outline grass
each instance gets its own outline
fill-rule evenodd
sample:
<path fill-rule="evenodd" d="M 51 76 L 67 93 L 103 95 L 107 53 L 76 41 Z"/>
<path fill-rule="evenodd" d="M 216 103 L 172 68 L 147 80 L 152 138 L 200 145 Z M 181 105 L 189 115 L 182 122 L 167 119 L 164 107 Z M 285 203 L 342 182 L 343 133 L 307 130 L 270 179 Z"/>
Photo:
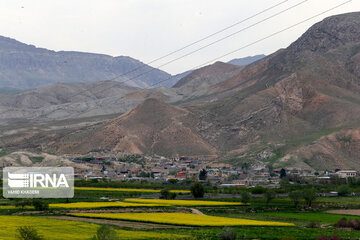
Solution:
<path fill-rule="evenodd" d="M 155 204 L 147 204 L 135 203 L 115 202 L 77 202 L 73 203 L 60 203 L 50 204 L 50 208 L 65 208 L 69 209 L 80 208 L 104 208 L 119 207 L 124 208 L 131 207 L 156 207 L 165 206 L 167 205 Z"/>
<path fill-rule="evenodd" d="M 79 190 L 94 191 L 110 191 L 129 192 L 136 192 L 153 193 L 158 193 L 162 190 L 152 189 L 146 189 L 128 188 L 106 188 L 88 187 L 75 187 L 75 190 Z M 179 193 L 190 193 L 190 191 L 188 190 L 170 190 L 170 192 Z"/>
<path fill-rule="evenodd" d="M 344 231 L 333 229 L 308 228 L 290 227 L 231 227 L 237 234 L 237 239 L 250 239 L 273 240 L 313 240 L 318 239 L 319 236 L 331 236 L 336 235 L 346 240 L 351 239 L 360 239 L 360 231 Z M 183 234 L 190 234 L 197 239 L 205 240 L 216 240 L 220 239 L 219 235 L 223 228 L 206 228 L 204 227 L 200 229 L 183 230 L 185 229 L 167 230 L 163 232 Z"/>
<path fill-rule="evenodd" d="M 126 202 L 154 204 L 161 204 L 177 206 L 235 206 L 248 205 L 240 202 L 228 202 L 210 201 L 190 200 L 175 200 L 155 199 L 125 199 L 124 201 Z"/>
<path fill-rule="evenodd" d="M 113 219 L 134 221 L 155 223 L 175 225 L 188 226 L 295 226 L 294 224 L 290 223 L 267 221 L 261 221 L 245 219 L 241 219 L 221 217 L 212 216 L 200 215 L 185 213 L 74 213 L 70 215 L 81 217 L 83 217 Z"/>
<path fill-rule="evenodd" d="M 320 212 L 304 212 L 306 213 L 300 212 L 266 212 L 264 213 L 259 213 L 260 215 L 273 217 L 275 219 L 281 219 L 290 221 L 293 220 L 299 220 L 308 222 L 313 221 L 314 221 L 326 224 L 333 224 L 337 222 L 342 218 L 345 217 L 348 219 L 359 219 L 360 221 L 360 217 L 347 215 L 335 214 Z"/>
<path fill-rule="evenodd" d="M 356 196 L 352 196 L 354 197 L 325 197 L 319 198 L 314 202 L 317 203 L 333 203 L 344 204 L 348 204 L 352 205 L 352 204 L 356 205 L 360 205 L 360 197 Z"/>

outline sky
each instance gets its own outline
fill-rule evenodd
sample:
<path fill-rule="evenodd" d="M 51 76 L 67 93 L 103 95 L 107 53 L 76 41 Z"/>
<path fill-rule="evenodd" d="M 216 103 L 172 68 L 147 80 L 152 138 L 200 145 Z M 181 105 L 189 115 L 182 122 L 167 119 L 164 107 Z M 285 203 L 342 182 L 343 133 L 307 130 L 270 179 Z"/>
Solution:
<path fill-rule="evenodd" d="M 285 48 L 303 34 L 310 26 L 328 16 L 349 12 L 360 11 L 360 0 L 353 0 L 345 5 L 280 34 L 245 48 L 243 47 L 282 29 L 292 25 L 342 3 L 348 0 L 308 0 L 296 7 L 267 20 L 265 19 L 305 0 L 153 0 L 0 0 L 0 35 L 13 38 L 19 41 L 36 46 L 53 50 L 77 51 L 107 54 L 113 56 L 129 56 L 147 63 L 229 26 L 252 16 L 270 7 L 282 2 L 284 3 L 268 11 L 193 46 L 159 61 L 153 62 L 151 66 L 158 67 L 170 61 L 235 32 L 241 32 L 191 55 L 159 68 L 172 74 L 177 74 L 201 65 L 236 49 L 243 48 L 239 51 L 217 60 L 226 62 L 232 59 L 261 54 L 270 54 L 281 48 Z M 248 26 L 262 22 L 252 27 Z"/>

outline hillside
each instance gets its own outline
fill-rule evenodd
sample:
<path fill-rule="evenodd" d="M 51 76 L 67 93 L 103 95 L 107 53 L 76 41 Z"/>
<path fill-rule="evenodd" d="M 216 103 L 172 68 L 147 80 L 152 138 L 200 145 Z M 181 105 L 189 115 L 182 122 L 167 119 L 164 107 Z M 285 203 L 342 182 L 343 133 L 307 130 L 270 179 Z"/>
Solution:
<path fill-rule="evenodd" d="M 126 82 L 130 85 L 140 87 L 147 87 L 156 82 L 169 78 L 169 74 L 158 69 L 154 69 L 135 59 L 125 56 L 112 57 L 107 55 L 69 51 L 62 51 L 56 52 L 42 48 L 38 48 L 32 45 L 28 45 L 12 39 L 0 36 L 0 87 L 6 87 L 26 89 L 39 87 L 59 82 L 65 83 L 80 82 L 90 82 L 108 80 L 137 68 L 139 69 L 125 76 L 117 78 L 118 81 L 123 81 L 153 69 L 150 73 L 143 75 L 136 79 Z M 164 86 L 172 86 L 174 82 L 163 82 Z"/>
<path fill-rule="evenodd" d="M 269 162 L 283 166 L 299 166 L 311 168 L 324 168 L 325 164 L 318 164 L 326 158 L 328 163 L 338 167 L 360 165 L 355 156 L 360 147 L 358 141 L 350 142 L 350 152 L 342 151 L 319 151 L 311 155 L 307 147 L 320 138 L 329 134 L 336 134 L 343 129 L 347 129 L 347 135 L 349 139 L 356 139 L 360 116 L 360 77 L 357 71 L 359 65 L 360 43 L 359 35 L 360 13 L 352 13 L 331 17 L 326 19 L 310 28 L 304 35 L 286 49 L 281 50 L 254 64 L 244 68 L 241 73 L 217 85 L 212 89 L 213 93 L 228 92 L 231 96 L 221 100 L 194 108 L 202 117 L 203 127 L 201 132 L 204 138 L 211 144 L 218 147 L 219 151 L 226 152 L 231 161 L 240 161 Z M 341 142 L 336 139 L 338 146 Z"/>
<path fill-rule="evenodd" d="M 38 142 L 37 147 L 44 150 L 64 153 L 81 152 L 102 149 L 141 153 L 153 153 L 169 156 L 180 155 L 217 155 L 221 161 L 228 161 L 236 164 L 249 163 L 255 167 L 271 164 L 277 167 L 319 169 L 352 168 L 360 166 L 357 155 L 360 151 L 359 137 L 360 113 L 360 13 L 350 13 L 329 17 L 314 25 L 296 41 L 287 48 L 278 51 L 252 64 L 242 67 L 219 62 L 195 71 L 179 81 L 172 90 L 157 92 L 164 95 L 156 99 L 166 99 L 175 91 L 186 100 L 180 102 L 180 106 L 172 106 L 155 99 L 148 100 L 125 114 L 94 126 L 51 134 L 33 135 L 26 139 L 27 142 Z M 140 90 L 127 94 L 139 100 L 151 92 Z M 16 141 L 9 138 L 3 142 L 15 146 L 24 145 L 24 140 Z M 188 94 L 188 98 L 182 96 L 182 92 Z"/>
<path fill-rule="evenodd" d="M 86 117 L 125 112 L 143 101 L 141 100 L 126 99 L 126 95 L 140 89 L 118 82 L 106 81 L 105 82 L 83 83 L 59 83 L 35 89 L 24 91 L 20 93 L 8 95 L 0 94 L 0 125 L 7 124 L 13 124 L 19 122 L 39 122 L 65 119 Z"/>
<path fill-rule="evenodd" d="M 139 153 L 168 155 L 179 155 L 184 154 L 201 155 L 214 153 L 214 148 L 202 140 L 196 129 L 196 123 L 198 120 L 195 115 L 185 109 L 166 104 L 156 99 L 148 99 L 134 109 L 123 115 L 108 122 L 86 128 L 81 129 L 66 136 L 61 138 L 60 143 L 56 138 L 48 145 L 48 149 L 61 153 L 72 152 L 87 153 L 87 152 L 101 149 Z"/>

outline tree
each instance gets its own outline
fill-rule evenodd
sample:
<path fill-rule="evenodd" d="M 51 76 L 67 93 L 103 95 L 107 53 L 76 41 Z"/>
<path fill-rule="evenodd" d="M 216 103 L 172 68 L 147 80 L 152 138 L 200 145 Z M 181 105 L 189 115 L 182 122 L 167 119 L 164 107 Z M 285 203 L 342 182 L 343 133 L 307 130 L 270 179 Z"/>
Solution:
<path fill-rule="evenodd" d="M 280 171 L 280 178 L 282 179 L 286 177 L 286 171 L 283 167 Z"/>
<path fill-rule="evenodd" d="M 250 201 L 251 197 L 250 193 L 246 191 L 243 191 L 241 194 L 241 199 L 242 203 L 248 203 Z"/>
<path fill-rule="evenodd" d="M 170 194 L 169 198 L 171 199 L 175 199 L 177 196 L 178 195 L 174 192 L 170 192 Z"/>
<path fill-rule="evenodd" d="M 34 199 L 32 203 L 33 207 L 34 205 L 35 210 L 40 211 L 48 210 L 49 208 L 49 204 L 46 202 L 44 202 L 39 199 Z"/>
<path fill-rule="evenodd" d="M 190 189 L 192 194 L 194 198 L 202 198 L 204 196 L 205 192 L 205 190 L 202 184 L 198 182 L 192 185 Z"/>
<path fill-rule="evenodd" d="M 199 180 L 206 180 L 207 178 L 207 171 L 204 169 L 202 169 L 199 174 Z"/>
<path fill-rule="evenodd" d="M 20 240 L 43 240 L 44 238 L 40 235 L 39 235 L 37 231 L 34 227 L 30 226 L 21 226 L 23 227 L 18 227 L 17 230 L 16 238 Z"/>
<path fill-rule="evenodd" d="M 169 199 L 170 197 L 170 191 L 167 189 L 162 189 L 160 192 L 160 198 L 163 199 Z"/>
<path fill-rule="evenodd" d="M 316 191 L 313 189 L 305 189 L 303 192 L 303 197 L 308 207 L 311 207 L 312 204 L 314 200 L 315 200 L 317 196 L 316 195 Z"/>
<path fill-rule="evenodd" d="M 273 167 L 273 166 L 270 162 L 267 166 L 269 174 L 273 173 L 274 168 Z"/>
<path fill-rule="evenodd" d="M 97 232 L 93 237 L 91 240 L 119 240 L 119 236 L 118 238 L 116 231 L 112 228 L 107 225 L 102 225 L 97 231 Z"/>
<path fill-rule="evenodd" d="M 168 181 L 169 183 L 174 185 L 174 184 L 178 183 L 178 180 L 176 179 L 169 179 Z"/>
<path fill-rule="evenodd" d="M 271 200 L 273 200 L 276 196 L 276 194 L 273 190 L 269 189 L 265 192 L 265 196 L 266 204 L 269 204 Z"/>
<path fill-rule="evenodd" d="M 300 201 L 301 200 L 303 196 L 302 197 L 302 192 L 300 191 L 293 191 L 289 193 L 289 197 L 293 202 L 295 207 L 297 207 L 299 205 Z"/>

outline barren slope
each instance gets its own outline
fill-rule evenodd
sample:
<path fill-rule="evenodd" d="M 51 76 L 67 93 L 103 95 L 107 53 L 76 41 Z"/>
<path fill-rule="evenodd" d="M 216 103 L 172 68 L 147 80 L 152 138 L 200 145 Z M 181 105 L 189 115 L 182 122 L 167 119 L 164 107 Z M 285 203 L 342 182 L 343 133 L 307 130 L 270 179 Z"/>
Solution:
<path fill-rule="evenodd" d="M 155 153 L 169 156 L 174 155 L 188 154 L 195 155 L 204 155 L 214 153 L 214 148 L 203 140 L 197 133 L 196 127 L 198 119 L 190 112 L 182 108 L 169 105 L 155 99 L 148 99 L 137 107 L 125 114 L 108 122 L 91 127 L 82 129 L 60 138 L 49 144 L 49 149 L 58 152 L 76 152 L 85 153 L 94 150 L 101 149 L 139 153 Z"/>

